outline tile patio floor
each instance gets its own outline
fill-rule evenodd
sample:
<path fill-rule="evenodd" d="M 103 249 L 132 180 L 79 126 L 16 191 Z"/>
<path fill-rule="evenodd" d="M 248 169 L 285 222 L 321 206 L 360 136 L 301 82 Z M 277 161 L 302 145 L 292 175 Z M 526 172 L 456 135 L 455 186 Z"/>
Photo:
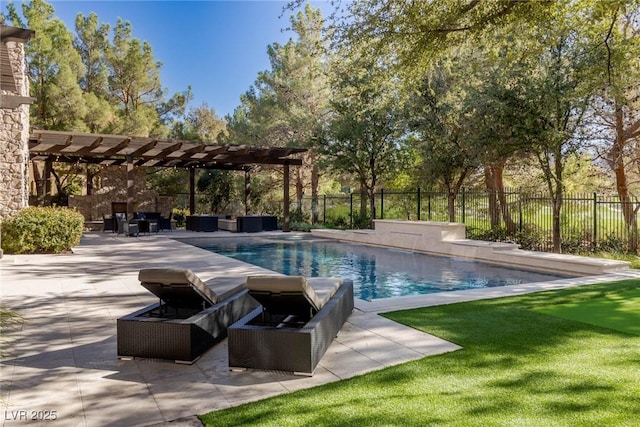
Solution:
<path fill-rule="evenodd" d="M 156 301 L 154 296 L 139 285 L 136 274 L 143 267 L 174 267 L 191 268 L 204 280 L 220 275 L 251 275 L 265 270 L 175 241 L 172 237 L 192 237 L 206 234 L 180 231 L 131 238 L 98 232 L 85 233 L 80 245 L 70 255 L 6 255 L 0 262 L 0 292 L 2 304 L 21 313 L 28 320 L 18 329 L 2 333 L 13 338 L 12 353 L 0 361 L 0 415 L 3 427 L 52 423 L 31 421 L 32 416 L 56 414 L 55 426 L 146 426 L 150 425 L 195 426 L 200 424 L 195 415 L 350 377 L 423 357 L 458 350 L 458 346 L 380 317 L 376 313 L 400 309 L 516 294 L 603 281 L 603 276 L 479 291 L 455 292 L 368 302 L 357 300 L 355 310 L 321 361 L 313 377 L 300 377 L 281 372 L 261 371 L 232 372 L 228 369 L 226 340 L 213 347 L 191 366 L 156 360 L 118 360 L 116 352 L 116 319 Z M 632 271 L 626 274 L 608 275 L 612 280 L 639 275 Z M 217 232 L 206 236 L 227 236 L 228 232 Z"/>

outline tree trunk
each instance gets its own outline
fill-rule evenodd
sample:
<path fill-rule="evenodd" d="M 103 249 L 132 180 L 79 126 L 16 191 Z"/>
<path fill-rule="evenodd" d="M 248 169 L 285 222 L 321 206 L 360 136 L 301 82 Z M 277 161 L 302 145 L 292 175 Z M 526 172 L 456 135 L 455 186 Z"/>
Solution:
<path fill-rule="evenodd" d="M 319 215 L 318 190 L 320 174 L 316 160 L 316 156 L 314 152 L 311 156 L 312 158 L 311 186 L 312 198 L 311 204 L 312 216 L 311 220 L 312 224 L 319 222 Z"/>
<path fill-rule="evenodd" d="M 497 196 L 496 179 L 494 170 L 494 166 L 490 165 L 485 165 L 484 170 L 485 184 L 487 192 L 489 209 L 489 213 L 491 228 L 493 230 L 498 229 L 500 225 L 500 214 Z"/>
<path fill-rule="evenodd" d="M 456 195 L 454 191 L 447 190 L 447 198 L 448 208 L 449 222 L 456 222 L 455 207 L 455 203 L 457 195 Z"/>
<path fill-rule="evenodd" d="M 616 179 L 616 190 L 621 203 L 621 207 L 629 239 L 629 250 L 635 253 L 638 249 L 638 226 L 636 216 L 636 211 L 630 195 L 624 160 L 624 151 L 627 141 L 625 137 L 624 120 L 624 113 L 621 105 L 616 98 L 615 103 L 615 140 L 611 152 L 611 163 Z"/>
<path fill-rule="evenodd" d="M 495 179 L 495 183 L 499 204 L 500 209 L 502 216 L 504 222 L 508 233 L 515 233 L 517 230 L 517 224 L 513 220 L 511 216 L 505 192 L 504 185 L 503 175 L 505 163 L 504 161 L 500 161 L 496 167 L 494 175 Z"/>
<path fill-rule="evenodd" d="M 366 183 L 362 182 L 360 184 L 360 211 L 358 216 L 359 218 L 359 226 L 362 226 L 365 222 L 367 216 L 368 194 Z"/>
<path fill-rule="evenodd" d="M 376 217 L 375 195 L 375 187 L 373 186 L 368 189 L 369 203 L 369 207 L 371 214 L 369 226 L 372 230 L 374 228 L 374 224 L 373 221 Z"/>

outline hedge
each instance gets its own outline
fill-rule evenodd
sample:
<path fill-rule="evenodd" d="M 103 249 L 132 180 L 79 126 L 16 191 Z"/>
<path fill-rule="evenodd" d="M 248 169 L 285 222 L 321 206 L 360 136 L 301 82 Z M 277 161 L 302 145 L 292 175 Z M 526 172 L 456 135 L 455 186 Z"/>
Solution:
<path fill-rule="evenodd" d="M 84 218 L 82 214 L 72 209 L 60 207 L 28 207 L 9 217 L 2 220 L 1 228 L 2 238 L 1 242 L 3 251 L 8 254 L 18 254 L 61 253 L 69 251 L 80 243 L 84 225 Z"/>

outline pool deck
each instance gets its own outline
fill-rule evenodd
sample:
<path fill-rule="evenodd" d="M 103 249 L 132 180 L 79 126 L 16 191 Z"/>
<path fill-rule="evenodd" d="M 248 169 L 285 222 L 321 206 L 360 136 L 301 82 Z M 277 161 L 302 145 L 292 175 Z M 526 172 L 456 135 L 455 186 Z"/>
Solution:
<path fill-rule="evenodd" d="M 0 414 L 3 426 L 38 424 L 30 418 L 55 414 L 56 426 L 200 426 L 196 415 L 347 378 L 428 356 L 458 350 L 459 346 L 388 320 L 376 314 L 385 311 L 515 295 L 531 292 L 640 276 L 640 271 L 631 270 L 604 275 L 517 286 L 450 292 L 372 301 L 356 300 L 356 308 L 321 361 L 313 377 L 301 377 L 282 372 L 249 370 L 245 372 L 233 372 L 228 369 L 226 340 L 213 347 L 192 365 L 145 359 L 119 360 L 116 353 L 116 319 L 157 301 L 155 297 L 138 284 L 137 275 L 140 268 L 159 267 L 191 268 L 203 279 L 224 275 L 248 275 L 262 273 L 263 269 L 172 240 L 176 238 L 244 236 L 230 232 L 200 233 L 177 230 L 133 238 L 98 232 L 86 232 L 80 245 L 67 255 L 6 255 L 0 261 L 0 289 L 3 306 L 19 312 L 27 319 L 21 327 L 2 334 L 12 338 L 11 353 L 0 361 Z"/>

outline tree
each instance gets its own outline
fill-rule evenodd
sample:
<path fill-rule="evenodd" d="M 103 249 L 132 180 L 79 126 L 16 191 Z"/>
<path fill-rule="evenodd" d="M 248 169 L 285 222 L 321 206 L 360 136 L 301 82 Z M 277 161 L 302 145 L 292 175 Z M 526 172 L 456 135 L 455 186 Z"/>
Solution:
<path fill-rule="evenodd" d="M 455 221 L 455 201 L 469 173 L 479 167 L 478 151 L 470 142 L 472 131 L 465 116 L 464 107 L 465 97 L 468 92 L 464 87 L 466 74 L 460 71 L 461 62 L 453 59 L 440 62 L 431 72 L 425 75 L 422 84 L 409 99 L 405 105 L 405 119 L 407 128 L 413 137 L 417 151 L 421 154 L 422 161 L 416 174 L 428 185 L 439 183 L 443 185 L 447 194 L 449 221 Z"/>
<path fill-rule="evenodd" d="M 78 83 L 84 92 L 83 96 L 86 107 L 86 114 L 84 120 L 91 133 L 97 133 L 107 129 L 110 123 L 114 122 L 115 110 L 109 103 L 107 98 L 109 89 L 108 84 L 108 71 L 105 59 L 105 53 L 109 44 L 108 35 L 111 27 L 107 24 L 99 24 L 97 15 L 92 12 L 89 16 L 77 15 L 75 23 L 75 27 L 77 36 L 74 41 L 75 48 L 79 53 L 86 70 L 85 74 Z"/>
<path fill-rule="evenodd" d="M 78 82 L 84 75 L 85 69 L 78 54 L 73 45 L 73 35 L 61 20 L 54 18 L 54 8 L 42 0 L 34 0 L 22 4 L 22 13 L 25 23 L 12 2 L 7 4 L 8 18 L 15 26 L 29 28 L 35 31 L 35 35 L 25 47 L 25 52 L 31 93 L 36 100 L 31 108 L 31 125 L 37 128 L 56 130 L 84 130 L 84 125 L 82 120 L 85 113 L 85 107 L 82 97 L 82 92 Z"/>
<path fill-rule="evenodd" d="M 190 87 L 185 92 L 174 94 L 169 100 L 165 100 L 166 92 L 161 85 L 159 70 L 163 64 L 156 61 L 149 43 L 132 37 L 132 28 L 130 22 L 119 19 L 113 30 L 113 39 L 110 45 L 106 48 L 105 57 L 109 74 L 109 99 L 118 109 L 119 121 L 111 131 L 115 133 L 120 133 L 144 136 L 162 136 L 168 133 L 167 121 L 171 120 L 171 116 L 183 114 L 186 104 L 192 97 Z"/>
<path fill-rule="evenodd" d="M 7 3 L 8 19 L 17 27 L 29 28 L 35 31 L 35 35 L 25 46 L 25 52 L 31 95 L 36 99 L 30 109 L 31 127 L 54 130 L 86 130 L 83 120 L 86 110 L 78 80 L 84 75 L 84 68 L 78 54 L 73 47 L 73 36 L 62 21 L 54 17 L 54 8 L 42 0 L 33 0 L 22 4 L 22 15 L 26 21 L 24 21 L 13 3 Z M 44 176 L 46 168 L 39 163 L 33 162 L 32 171 L 36 182 L 44 182 L 47 177 Z M 44 201 L 45 186 L 38 185 L 36 188 L 38 200 Z M 58 193 L 65 193 L 67 190 L 60 179 L 56 179 Z"/>
<path fill-rule="evenodd" d="M 640 206 L 632 202 L 632 191 L 629 180 L 629 172 L 634 169 L 640 170 L 640 153 L 637 147 L 640 136 L 640 1 L 617 1 L 615 2 L 595 2 L 590 12 L 590 17 L 593 22 L 592 42 L 600 57 L 596 65 L 597 90 L 592 104 L 596 125 L 601 131 L 599 139 L 605 142 L 599 148 L 614 174 L 616 190 L 622 205 L 622 210 L 626 226 L 631 236 L 630 241 L 635 242 L 638 233 L 637 212 Z M 636 246 L 630 250 L 637 251 Z"/>
<path fill-rule="evenodd" d="M 537 119 L 540 132 L 531 135 L 534 151 L 544 175 L 547 187 L 552 201 L 553 223 L 553 242 L 554 252 L 561 252 L 560 221 L 564 195 L 564 172 L 567 159 L 579 152 L 584 144 L 580 139 L 578 130 L 583 126 L 591 92 L 589 87 L 585 85 L 585 76 L 592 67 L 594 58 L 590 54 L 589 49 L 585 49 L 584 39 L 580 37 L 578 15 L 569 13 L 562 3 L 558 7 L 546 25 L 537 29 L 540 33 L 537 39 L 545 41 L 541 55 L 537 59 L 537 67 L 532 66 L 529 84 L 528 109 Z"/>
<path fill-rule="evenodd" d="M 275 145 L 292 146 L 310 148 L 303 156 L 303 166 L 295 170 L 296 199 L 301 200 L 306 186 L 310 185 L 312 194 L 312 223 L 318 220 L 318 189 L 320 172 L 318 166 L 319 160 L 316 148 L 324 143 L 323 137 L 327 122 L 330 93 L 328 84 L 327 51 L 323 35 L 324 21 L 320 11 L 307 4 L 304 10 L 291 17 L 291 27 L 298 36 L 297 40 L 289 40 L 284 46 L 277 43 L 270 45 L 267 50 L 271 66 L 270 70 L 259 73 L 254 91 L 247 93 L 244 99 L 251 107 L 253 121 L 258 120 L 264 132 L 270 135 L 270 143 Z"/>
<path fill-rule="evenodd" d="M 350 2 L 345 6 L 340 3 L 332 17 L 332 24 L 335 44 L 341 47 L 364 48 L 369 56 L 393 58 L 392 65 L 395 72 L 408 78 L 412 76 L 419 81 L 426 67 L 430 63 L 441 58 L 441 54 L 488 29 L 501 26 L 513 21 L 524 20 L 534 25 L 538 22 L 544 22 L 547 10 L 554 1 L 524 0 L 520 1 L 504 0 L 485 1 L 473 0 L 464 1 L 452 0 L 428 1 L 367 0 L 363 1 Z M 293 7 L 303 2 L 293 2 Z M 347 13 L 340 12 L 343 7 Z"/>
<path fill-rule="evenodd" d="M 216 213 L 225 212 L 234 194 L 233 178 L 231 172 L 222 170 L 208 170 L 201 173 L 197 181 L 197 188 L 199 192 L 207 195 L 210 201 L 211 212 Z"/>
<path fill-rule="evenodd" d="M 367 199 L 372 219 L 376 217 L 375 192 L 381 180 L 389 175 L 396 167 L 400 151 L 400 135 L 398 127 L 399 117 L 397 92 L 382 70 L 376 69 L 374 61 L 340 61 L 336 63 L 336 93 L 331 104 L 334 116 L 328 130 L 327 141 L 320 149 L 321 153 L 328 156 L 327 163 L 334 171 L 355 175 L 361 190 L 360 224 L 364 225 L 367 212 Z"/>
<path fill-rule="evenodd" d="M 182 121 L 174 123 L 174 127 L 171 134 L 172 138 L 213 143 L 217 142 L 219 138 L 227 133 L 225 120 L 218 117 L 214 109 L 209 107 L 206 102 L 197 108 L 191 107 Z"/>

